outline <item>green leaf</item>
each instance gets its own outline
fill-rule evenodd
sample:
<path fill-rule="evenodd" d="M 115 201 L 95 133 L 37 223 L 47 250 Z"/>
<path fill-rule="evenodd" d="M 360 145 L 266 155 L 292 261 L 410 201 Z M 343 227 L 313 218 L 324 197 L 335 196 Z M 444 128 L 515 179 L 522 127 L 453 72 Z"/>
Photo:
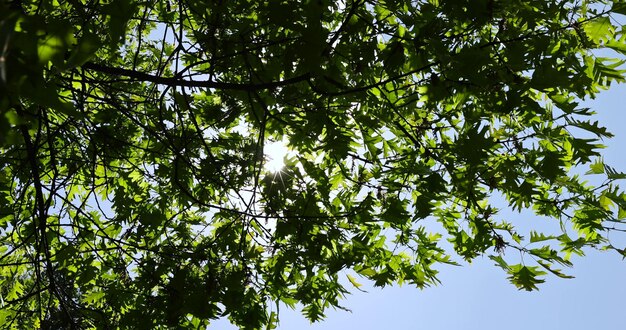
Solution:
<path fill-rule="evenodd" d="M 358 283 L 354 277 L 349 274 L 346 275 L 350 283 L 356 288 L 360 290 L 360 287 L 363 285 L 359 283 Z"/>
<path fill-rule="evenodd" d="M 137 7 L 133 0 L 113 0 L 104 7 L 104 12 L 108 14 L 109 17 L 108 22 L 108 30 L 110 35 L 111 45 L 114 48 L 119 43 L 126 34 L 127 25 L 135 13 Z"/>
<path fill-rule="evenodd" d="M 85 303 L 92 304 L 94 304 L 100 301 L 105 295 L 106 294 L 102 291 L 92 291 L 88 293 L 87 293 L 82 301 Z"/>
<path fill-rule="evenodd" d="M 148 226 L 153 226 L 151 227 L 157 226 L 163 223 L 166 219 L 165 215 L 154 208 L 153 210 L 147 210 L 143 212 L 139 215 L 139 220 L 141 224 Z"/>
<path fill-rule="evenodd" d="M 604 169 L 607 175 L 607 178 L 615 180 L 618 179 L 626 179 L 626 173 L 617 171 L 617 170 L 605 164 L 604 167 Z"/>
<path fill-rule="evenodd" d="M 496 265 L 503 269 L 507 271 L 509 270 L 509 266 L 504 259 L 500 256 L 490 255 L 489 258 L 497 263 L 496 264 Z"/>
<path fill-rule="evenodd" d="M 516 286 L 521 290 L 523 289 L 529 291 L 538 290 L 537 285 L 546 281 L 538 277 L 547 274 L 536 267 L 529 267 L 518 264 L 519 265 L 510 266 L 509 271 L 509 280 Z"/>
<path fill-rule="evenodd" d="M 619 220 L 626 219 L 626 209 L 622 208 L 623 207 L 618 207 L 618 218 Z"/>
<path fill-rule="evenodd" d="M 622 2 L 617 1 L 612 4 L 611 11 L 617 13 L 624 15 L 626 15 L 626 4 Z"/>
<path fill-rule="evenodd" d="M 598 158 L 596 161 L 589 166 L 590 170 L 585 173 L 587 174 L 603 174 L 605 169 L 605 166 L 602 160 L 603 159 Z"/>
<path fill-rule="evenodd" d="M 539 233 L 533 230 L 532 232 L 531 230 L 530 241 L 532 243 L 555 239 L 556 237 L 549 235 L 547 236 L 542 233 Z"/>
<path fill-rule="evenodd" d="M 553 274 L 561 278 L 570 279 L 575 277 L 573 276 L 567 275 L 562 273 L 559 269 L 555 269 L 551 267 L 551 264 L 538 260 L 537 262 L 545 269 L 552 273 Z"/>
<path fill-rule="evenodd" d="M 0 324 L 7 324 L 7 320 L 11 319 L 14 317 L 15 313 L 14 311 L 6 309 L 2 308 L 4 309 L 0 309 Z"/>
<path fill-rule="evenodd" d="M 38 45 L 38 55 L 39 59 L 42 64 L 51 61 L 58 63 L 61 61 L 66 48 L 64 41 L 63 36 L 57 35 L 49 35 L 43 37 L 40 41 Z"/>
<path fill-rule="evenodd" d="M 296 299 L 285 297 L 281 297 L 280 300 L 282 302 L 290 308 L 294 310 L 297 303 L 299 301 Z"/>
<path fill-rule="evenodd" d="M 71 68 L 80 66 L 91 60 L 95 55 L 97 51 L 101 46 L 101 42 L 98 36 L 92 33 L 85 32 L 78 42 L 78 43 L 71 53 L 68 59 L 67 64 L 68 68 Z"/>
<path fill-rule="evenodd" d="M 612 25 L 609 17 L 601 16 L 588 21 L 583 24 L 583 28 L 586 34 L 594 43 L 598 44 L 602 41 L 610 37 L 613 30 L 613 26 Z"/>
<path fill-rule="evenodd" d="M 270 314 L 270 316 L 266 326 L 266 330 L 277 329 L 278 325 L 278 315 L 277 313 L 272 311 Z"/>

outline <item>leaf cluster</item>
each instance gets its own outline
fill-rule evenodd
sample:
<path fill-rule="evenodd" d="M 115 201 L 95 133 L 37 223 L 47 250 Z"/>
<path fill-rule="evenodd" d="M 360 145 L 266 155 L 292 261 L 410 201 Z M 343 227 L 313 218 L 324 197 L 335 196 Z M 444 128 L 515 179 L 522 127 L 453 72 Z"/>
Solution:
<path fill-rule="evenodd" d="M 626 195 L 615 183 L 626 176 L 601 161 L 601 140 L 612 136 L 579 103 L 624 80 L 623 59 L 597 56 L 599 48 L 626 54 L 626 37 L 619 21 L 626 12 L 624 1 L 374 0 L 249 1 L 137 0 L 82 1 L 23 0 L 0 4 L 0 328 L 204 328 L 213 320 L 225 316 L 241 328 L 276 328 L 280 306 L 299 307 L 310 321 L 321 320 L 327 308 L 343 308 L 339 302 L 362 277 L 379 286 L 405 282 L 421 288 L 438 283 L 437 266 L 489 255 L 519 289 L 535 290 L 547 273 L 569 277 L 554 267 L 571 266 L 570 256 L 590 247 L 626 251 L 610 242 L 608 233 L 625 231 Z M 494 204 L 499 197 L 516 211 L 528 210 L 561 227 L 560 233 L 545 232 L 538 222 L 528 234 L 515 229 L 529 219 L 503 219 Z M 281 172 L 267 171 L 267 143 L 284 140 L 291 151 Z M 578 172 L 588 166 L 589 174 L 603 177 L 593 186 Z"/>

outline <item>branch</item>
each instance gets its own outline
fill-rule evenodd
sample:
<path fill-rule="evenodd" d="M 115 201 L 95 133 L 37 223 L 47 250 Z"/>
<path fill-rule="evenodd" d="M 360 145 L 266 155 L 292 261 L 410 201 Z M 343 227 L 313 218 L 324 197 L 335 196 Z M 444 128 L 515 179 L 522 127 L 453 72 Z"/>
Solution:
<path fill-rule="evenodd" d="M 126 69 L 107 66 L 91 62 L 89 62 L 83 65 L 83 68 L 111 75 L 128 77 L 136 80 L 150 82 L 162 85 L 166 85 L 172 87 L 196 87 L 213 88 L 225 90 L 254 91 L 272 89 L 308 80 L 311 74 L 307 73 L 298 76 L 283 80 L 257 84 L 251 83 L 247 84 L 243 83 L 233 83 L 210 81 L 203 81 L 187 80 L 170 77 L 162 77 L 138 71 Z"/>

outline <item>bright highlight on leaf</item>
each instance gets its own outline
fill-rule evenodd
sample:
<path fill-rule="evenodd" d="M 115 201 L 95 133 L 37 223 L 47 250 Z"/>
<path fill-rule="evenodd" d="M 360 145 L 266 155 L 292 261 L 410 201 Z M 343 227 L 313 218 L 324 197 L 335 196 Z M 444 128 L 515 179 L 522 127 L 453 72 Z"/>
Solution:
<path fill-rule="evenodd" d="M 357 282 L 357 281 L 352 275 L 348 274 L 347 273 L 347 277 L 349 281 L 355 288 L 360 289 L 360 288 L 362 285 L 361 283 Z"/>

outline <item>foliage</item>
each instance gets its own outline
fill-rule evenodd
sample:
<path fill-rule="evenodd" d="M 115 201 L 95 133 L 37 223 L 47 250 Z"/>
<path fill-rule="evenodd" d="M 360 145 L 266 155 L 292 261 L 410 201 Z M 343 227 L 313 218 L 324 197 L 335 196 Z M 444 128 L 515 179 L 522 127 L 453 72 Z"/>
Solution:
<path fill-rule="evenodd" d="M 279 306 L 300 307 L 311 321 L 321 320 L 327 307 L 341 308 L 340 299 L 364 277 L 379 286 L 402 282 L 422 287 L 437 283 L 437 265 L 489 255 L 519 289 L 534 290 L 548 273 L 567 278 L 557 267 L 571 265 L 570 256 L 591 247 L 625 251 L 608 241 L 609 232 L 622 230 L 626 209 L 626 196 L 614 183 L 625 176 L 602 162 L 600 140 L 612 136 L 578 103 L 625 79 L 621 59 L 598 56 L 599 48 L 626 54 L 626 34 L 617 20 L 626 13 L 625 2 L 602 0 L 549 1 L 531 0 L 303 1 L 81 0 L 13 0 L 0 7 L 0 323 L 3 328 L 156 328 L 161 327 L 202 328 L 223 315 L 242 328 L 275 328 Z M 515 230 L 525 219 L 503 219 L 491 202 L 502 197 L 514 211 L 530 210 L 561 227 L 560 233 L 545 232 L 545 224 L 533 223 L 530 234 Z M 271 141 L 285 141 L 291 151 L 279 173 L 265 170 L 264 146 Z M 604 177 L 592 186 L 579 169 Z"/>

